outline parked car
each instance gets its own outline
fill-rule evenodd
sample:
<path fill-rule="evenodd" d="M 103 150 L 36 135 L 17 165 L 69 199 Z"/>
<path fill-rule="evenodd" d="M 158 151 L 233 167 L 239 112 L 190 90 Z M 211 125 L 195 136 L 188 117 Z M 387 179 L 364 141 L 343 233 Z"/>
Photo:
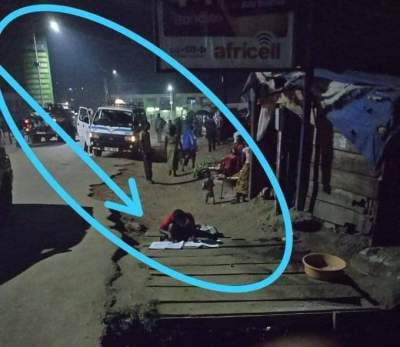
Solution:
<path fill-rule="evenodd" d="M 23 132 L 25 136 L 30 144 L 41 142 L 43 138 L 46 142 L 55 137 L 58 141 L 58 136 L 55 132 L 38 114 L 33 112 L 27 117 L 23 121 Z M 64 108 L 58 105 L 49 105 L 44 108 L 47 113 L 52 116 L 53 120 L 55 120 L 74 140 L 76 135 L 76 131 L 74 123 L 74 115 L 72 111 Z"/>
<path fill-rule="evenodd" d="M 5 147 L 0 146 L 0 226 L 4 224 L 11 210 L 12 204 L 12 192 L 13 174 L 10 160 L 4 148 Z"/>
<path fill-rule="evenodd" d="M 138 132 L 140 129 L 140 124 L 137 120 L 134 111 L 127 108 L 106 106 L 108 107 L 99 107 L 94 115 L 92 116 L 89 109 L 84 107 L 79 108 L 77 124 L 77 130 L 80 142 L 85 151 L 92 153 L 96 156 L 101 156 L 103 152 L 128 153 L 135 153 L 138 149 Z"/>

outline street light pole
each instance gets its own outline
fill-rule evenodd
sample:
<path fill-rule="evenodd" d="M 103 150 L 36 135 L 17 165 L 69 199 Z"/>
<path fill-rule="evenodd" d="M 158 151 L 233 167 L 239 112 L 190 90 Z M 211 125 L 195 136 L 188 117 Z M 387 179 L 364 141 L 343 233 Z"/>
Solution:
<path fill-rule="evenodd" d="M 171 84 L 169 84 L 167 88 L 168 92 L 169 90 L 170 96 L 170 116 L 172 120 L 173 117 L 173 88 Z"/>

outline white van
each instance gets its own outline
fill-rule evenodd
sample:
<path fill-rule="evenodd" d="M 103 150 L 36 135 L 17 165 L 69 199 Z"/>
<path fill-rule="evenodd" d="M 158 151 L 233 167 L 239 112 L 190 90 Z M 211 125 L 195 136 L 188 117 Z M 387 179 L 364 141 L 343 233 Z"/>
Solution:
<path fill-rule="evenodd" d="M 119 107 L 99 107 L 94 115 L 91 114 L 90 109 L 84 107 L 80 107 L 78 112 L 77 129 L 79 140 L 84 150 L 94 154 L 96 156 L 100 156 L 104 152 L 128 153 L 132 153 L 138 150 L 137 135 L 135 129 L 134 115 L 132 110 Z"/>

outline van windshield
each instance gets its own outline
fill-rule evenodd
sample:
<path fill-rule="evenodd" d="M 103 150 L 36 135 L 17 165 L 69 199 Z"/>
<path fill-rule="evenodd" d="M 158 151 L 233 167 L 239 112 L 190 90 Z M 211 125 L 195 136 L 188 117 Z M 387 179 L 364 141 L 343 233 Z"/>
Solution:
<path fill-rule="evenodd" d="M 128 111 L 114 110 L 101 110 L 96 116 L 93 121 L 93 125 L 100 125 L 116 127 L 127 127 L 131 128 L 133 125 L 133 120 L 132 113 Z"/>

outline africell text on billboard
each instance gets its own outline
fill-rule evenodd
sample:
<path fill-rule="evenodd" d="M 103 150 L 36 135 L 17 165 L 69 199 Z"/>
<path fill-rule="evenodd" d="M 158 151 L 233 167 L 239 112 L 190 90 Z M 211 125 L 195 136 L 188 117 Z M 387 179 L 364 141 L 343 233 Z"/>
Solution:
<path fill-rule="evenodd" d="M 285 5 L 286 0 L 239 0 L 206 0 L 202 1 L 180 0 L 158 1 L 157 9 L 158 39 L 159 46 L 168 52 L 188 68 L 200 69 L 239 68 L 264 69 L 275 68 L 293 68 L 293 13 L 278 8 Z M 161 63 L 161 69 L 169 69 L 165 63 Z"/>

